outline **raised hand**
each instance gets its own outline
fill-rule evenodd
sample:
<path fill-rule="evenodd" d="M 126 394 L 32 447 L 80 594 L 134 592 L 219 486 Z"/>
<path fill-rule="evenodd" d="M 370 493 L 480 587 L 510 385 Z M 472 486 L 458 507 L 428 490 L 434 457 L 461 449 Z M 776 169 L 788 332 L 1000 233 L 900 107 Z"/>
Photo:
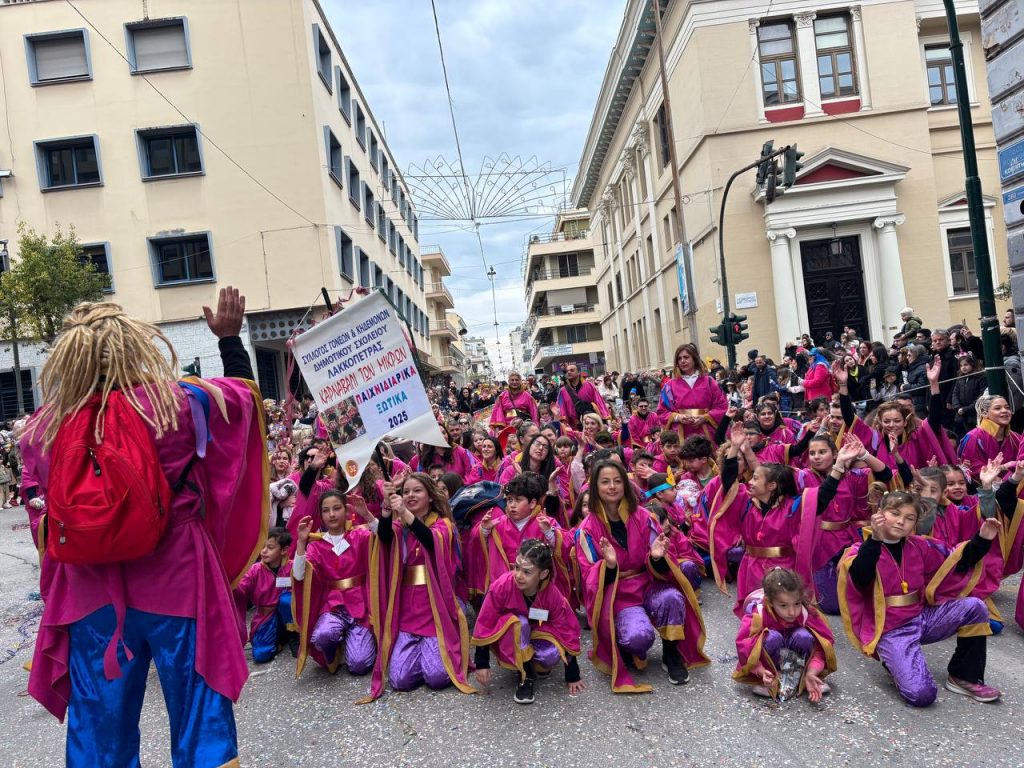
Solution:
<path fill-rule="evenodd" d="M 394 493 L 389 496 L 389 502 L 387 514 L 382 511 L 382 517 L 390 517 L 392 513 L 400 517 L 405 508 L 403 499 L 398 493 Z"/>
<path fill-rule="evenodd" d="M 492 510 L 488 510 L 480 521 L 481 532 L 484 536 L 488 536 L 490 534 L 493 527 L 493 523 Z"/>
<path fill-rule="evenodd" d="M 244 321 L 245 305 L 245 297 L 235 288 L 228 286 L 219 291 L 217 310 L 215 315 L 210 307 L 204 305 L 202 309 L 209 328 L 219 339 L 239 335 Z"/>
<path fill-rule="evenodd" d="M 739 412 L 739 408 L 734 405 L 730 405 L 727 409 L 725 415 L 730 421 L 734 421 L 736 417 Z"/>
<path fill-rule="evenodd" d="M 885 517 L 883 512 L 879 511 L 875 511 L 872 515 L 870 521 L 870 525 L 873 539 L 880 541 L 884 540 L 883 528 Z"/>
<path fill-rule="evenodd" d="M 836 462 L 842 464 L 843 467 L 847 467 L 860 456 L 863 450 L 863 446 L 858 444 L 852 444 L 847 440 L 838 452 Z"/>
<path fill-rule="evenodd" d="M 986 518 L 982 524 L 979 533 L 982 538 L 990 541 L 994 540 L 999 534 L 1003 527 L 1001 521 L 997 518 Z"/>
<path fill-rule="evenodd" d="M 996 458 L 987 462 L 980 472 L 979 477 L 982 487 L 986 489 L 990 489 L 994 483 L 1003 473 L 1002 458 L 1001 452 Z"/>
<path fill-rule="evenodd" d="M 312 520 L 311 516 L 304 516 L 299 522 L 297 530 L 297 542 L 304 547 L 308 541 L 311 530 Z"/>
<path fill-rule="evenodd" d="M 849 374 L 848 370 L 844 367 L 843 363 L 837 360 L 832 363 L 831 368 L 831 373 L 839 387 L 848 386 Z"/>
<path fill-rule="evenodd" d="M 536 520 L 542 531 L 546 535 L 552 531 L 554 521 L 550 517 L 543 513 L 542 513 L 537 516 Z"/>
<path fill-rule="evenodd" d="M 326 465 L 328 458 L 328 452 L 324 449 L 312 449 L 309 454 L 310 458 L 310 467 L 317 470 L 321 469 Z"/>
<path fill-rule="evenodd" d="M 653 560 L 660 560 L 665 556 L 668 546 L 668 539 L 665 533 L 663 532 L 657 536 L 651 546 L 650 555 Z"/>
<path fill-rule="evenodd" d="M 599 543 L 599 549 L 608 568 L 618 568 L 617 555 L 613 546 L 608 540 L 607 538 L 602 537 Z"/>
<path fill-rule="evenodd" d="M 927 378 L 930 384 L 934 385 L 938 384 L 941 373 L 941 357 L 938 355 L 933 355 L 933 362 L 926 367 Z"/>
<path fill-rule="evenodd" d="M 350 511 L 354 512 L 362 518 L 367 523 L 372 523 L 376 519 L 369 510 L 364 499 L 360 496 L 353 495 L 346 498 L 346 506 Z"/>
<path fill-rule="evenodd" d="M 859 456 L 865 452 L 865 448 L 862 441 L 857 436 L 851 432 L 846 435 L 844 442 L 844 446 L 854 446 L 857 451 L 857 456 Z"/>

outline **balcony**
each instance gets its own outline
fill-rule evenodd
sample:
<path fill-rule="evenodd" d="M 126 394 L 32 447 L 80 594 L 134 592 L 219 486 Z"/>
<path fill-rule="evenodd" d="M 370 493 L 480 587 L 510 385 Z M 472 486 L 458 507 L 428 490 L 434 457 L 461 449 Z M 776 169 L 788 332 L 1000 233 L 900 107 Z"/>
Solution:
<path fill-rule="evenodd" d="M 440 373 L 453 374 L 461 371 L 461 362 L 452 356 L 439 358 L 438 371 Z"/>
<path fill-rule="evenodd" d="M 546 329 L 576 325 L 601 323 L 601 315 L 599 306 L 595 304 L 576 304 L 551 307 L 542 307 L 532 310 L 528 331 L 532 339 L 535 331 L 539 332 Z"/>
<path fill-rule="evenodd" d="M 603 339 L 598 339 L 568 344 L 556 344 L 534 347 L 532 354 L 532 368 L 538 368 L 545 367 L 562 358 L 583 356 L 593 353 L 604 355 Z"/>
<path fill-rule="evenodd" d="M 526 306 L 531 308 L 535 293 L 561 289 L 585 287 L 596 285 L 596 266 L 563 269 L 559 268 L 553 269 L 535 269 L 528 273 L 527 279 Z"/>
<path fill-rule="evenodd" d="M 529 246 L 557 242 L 563 242 L 581 240 L 587 239 L 590 234 L 589 228 L 581 231 L 573 233 L 566 233 L 562 232 L 543 234 L 534 234 L 529 237 Z"/>
<path fill-rule="evenodd" d="M 447 335 L 453 341 L 459 340 L 458 332 L 454 325 L 446 320 L 439 321 L 433 319 L 430 323 L 430 331 L 432 335 L 437 334 L 442 336 Z"/>
<path fill-rule="evenodd" d="M 447 287 L 442 283 L 430 283 L 426 285 L 425 295 L 428 301 L 432 300 L 441 304 L 447 309 L 454 309 L 454 301 L 452 295 Z"/>
<path fill-rule="evenodd" d="M 433 245 L 428 246 L 422 246 L 420 250 L 420 260 L 424 268 L 437 268 L 443 278 L 452 274 L 450 265 L 439 246 Z"/>

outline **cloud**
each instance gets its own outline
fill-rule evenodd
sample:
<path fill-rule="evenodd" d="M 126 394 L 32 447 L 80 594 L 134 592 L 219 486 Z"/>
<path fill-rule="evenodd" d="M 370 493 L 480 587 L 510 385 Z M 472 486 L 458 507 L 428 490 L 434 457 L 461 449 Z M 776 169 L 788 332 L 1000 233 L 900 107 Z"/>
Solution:
<path fill-rule="evenodd" d="M 621 21 L 621 4 L 588 0 L 477 0 L 471 3 L 437 0 L 438 15 L 466 171 L 474 174 L 485 156 L 520 155 L 563 168 L 569 183 L 576 170 L 605 67 Z M 325 11 L 392 151 L 402 169 L 441 155 L 454 163 L 456 152 L 429 0 L 376 0 L 370 3 L 347 0 L 323 0 Z M 525 302 L 520 263 L 527 234 L 551 228 L 551 219 L 538 219 L 480 227 L 484 258 L 473 229 L 453 233 L 444 221 L 433 227 L 421 222 L 421 244 L 441 244 L 454 270 L 449 282 L 459 313 L 493 337 L 493 309 L 485 264 L 496 268 L 498 318 L 504 339 L 511 324 L 524 320 Z"/>

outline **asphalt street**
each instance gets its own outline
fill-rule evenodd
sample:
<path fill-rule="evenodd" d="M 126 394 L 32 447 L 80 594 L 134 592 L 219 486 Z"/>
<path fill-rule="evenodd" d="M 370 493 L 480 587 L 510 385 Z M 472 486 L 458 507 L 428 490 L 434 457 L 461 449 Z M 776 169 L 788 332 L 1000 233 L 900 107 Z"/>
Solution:
<path fill-rule="evenodd" d="M 989 641 L 987 681 L 1005 692 L 1000 704 L 981 705 L 943 690 L 934 706 L 918 711 L 903 704 L 880 665 L 852 650 L 837 620 L 832 618 L 840 669 L 829 679 L 834 691 L 815 707 L 804 698 L 780 705 L 755 697 L 729 677 L 735 663 L 735 619 L 730 612 L 731 602 L 712 587 L 703 594 L 711 666 L 693 672 L 688 686 L 672 687 L 656 662 L 639 678 L 655 685 L 652 695 L 611 695 L 608 681 L 585 660 L 580 660 L 587 691 L 570 698 L 558 671 L 538 684 L 536 704 L 523 707 L 512 702 L 513 674 L 498 670 L 491 695 L 464 695 L 452 690 L 388 694 L 376 704 L 354 705 L 366 691 L 369 679 L 329 674 L 311 664 L 300 681 L 294 679 L 294 663 L 286 649 L 272 664 L 255 667 L 235 712 L 243 766 L 572 766 L 788 766 L 1022 766 L 1024 760 L 1024 634 L 1012 621 L 1002 635 Z M 35 594 L 38 571 L 23 509 L 0 511 L 0 702 L 0 766 L 57 766 L 63 763 L 64 727 L 25 694 L 27 675 L 22 665 L 31 658 L 35 631 L 42 607 Z M 167 723 L 157 677 L 153 671 L 142 719 L 143 766 L 170 766 Z M 941 683 L 953 645 L 951 640 L 927 647 L 928 660 Z M 1005 616 L 1012 616 L 1019 576 L 1005 582 L 995 601 Z"/>

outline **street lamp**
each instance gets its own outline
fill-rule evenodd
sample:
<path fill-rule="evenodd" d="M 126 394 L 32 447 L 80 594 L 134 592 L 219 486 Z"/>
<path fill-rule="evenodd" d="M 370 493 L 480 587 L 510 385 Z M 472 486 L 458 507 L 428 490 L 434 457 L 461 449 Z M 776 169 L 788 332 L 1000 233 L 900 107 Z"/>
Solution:
<path fill-rule="evenodd" d="M 16 408 L 17 416 L 21 417 L 24 413 L 24 401 L 21 377 L 20 354 L 17 336 L 15 312 L 13 305 L 9 307 L 8 319 L 11 332 L 11 341 L 16 397 Z M 8 240 L 4 239 L 0 241 L 0 279 L 10 271 L 8 244 Z"/>

